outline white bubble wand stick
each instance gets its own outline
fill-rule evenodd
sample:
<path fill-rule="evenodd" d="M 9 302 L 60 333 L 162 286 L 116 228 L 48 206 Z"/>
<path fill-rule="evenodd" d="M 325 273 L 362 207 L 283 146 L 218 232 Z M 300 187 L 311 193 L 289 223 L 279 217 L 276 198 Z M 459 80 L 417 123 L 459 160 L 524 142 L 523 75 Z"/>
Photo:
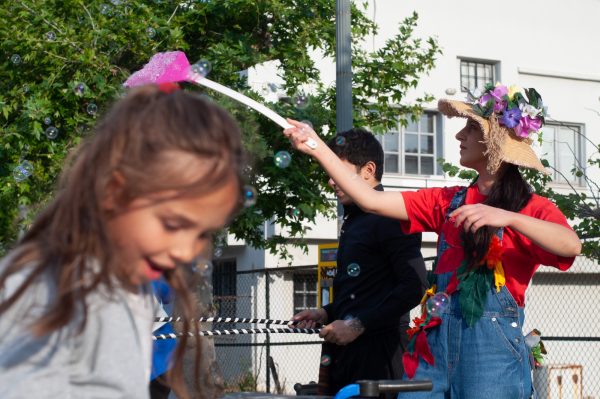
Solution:
<path fill-rule="evenodd" d="M 294 127 L 281 116 L 264 105 L 240 93 L 218 83 L 210 80 L 204 76 L 193 66 L 191 66 L 185 54 L 181 51 L 171 51 L 173 52 L 156 53 L 143 68 L 130 76 L 124 84 L 127 87 L 133 87 L 148 84 L 174 83 L 184 81 L 198 84 L 219 92 L 233 99 L 246 105 L 262 114 L 276 123 L 284 129 Z M 305 144 L 314 150 L 318 144 L 312 139 L 308 139 Z"/>

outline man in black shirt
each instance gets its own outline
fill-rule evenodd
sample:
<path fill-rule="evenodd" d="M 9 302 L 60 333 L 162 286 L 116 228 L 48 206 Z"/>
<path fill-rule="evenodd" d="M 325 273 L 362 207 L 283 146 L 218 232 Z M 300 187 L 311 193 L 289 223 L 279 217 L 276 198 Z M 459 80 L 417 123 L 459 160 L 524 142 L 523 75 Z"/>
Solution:
<path fill-rule="evenodd" d="M 325 325 L 320 334 L 329 344 L 324 346 L 324 355 L 321 360 L 321 375 L 328 375 L 328 382 L 319 384 L 328 386 L 328 391 L 319 393 L 334 395 L 340 388 L 362 379 L 402 379 L 402 354 L 406 341 L 405 333 L 409 323 L 409 311 L 419 303 L 427 286 L 426 269 L 420 250 L 421 235 L 404 235 L 398 221 L 364 212 L 330 179 L 329 183 L 344 208 L 344 220 L 340 233 L 337 257 L 337 273 L 333 282 L 333 302 L 319 309 L 302 311 L 293 317 L 299 327 L 312 328 L 318 324 Z M 341 158 L 346 167 L 377 190 L 384 190 L 380 183 L 383 172 L 383 151 L 380 143 L 371 133 L 363 129 L 353 129 L 339 134 L 327 144 Z"/>

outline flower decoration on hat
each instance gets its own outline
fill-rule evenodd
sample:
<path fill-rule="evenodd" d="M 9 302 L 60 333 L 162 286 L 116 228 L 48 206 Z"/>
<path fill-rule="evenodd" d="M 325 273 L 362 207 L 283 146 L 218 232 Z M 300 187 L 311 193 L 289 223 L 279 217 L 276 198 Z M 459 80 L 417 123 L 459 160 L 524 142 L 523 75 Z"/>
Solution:
<path fill-rule="evenodd" d="M 518 137 L 527 138 L 533 133 L 538 133 L 545 122 L 545 118 L 547 113 L 547 107 L 544 106 L 540 95 L 534 88 L 522 89 L 516 86 L 507 87 L 499 83 L 495 85 L 487 84 L 482 92 L 477 89 L 473 92 L 468 91 L 468 102 L 472 103 L 473 111 L 481 117 L 488 118 L 494 113 L 497 118 L 499 123 L 507 128 L 512 129 Z"/>

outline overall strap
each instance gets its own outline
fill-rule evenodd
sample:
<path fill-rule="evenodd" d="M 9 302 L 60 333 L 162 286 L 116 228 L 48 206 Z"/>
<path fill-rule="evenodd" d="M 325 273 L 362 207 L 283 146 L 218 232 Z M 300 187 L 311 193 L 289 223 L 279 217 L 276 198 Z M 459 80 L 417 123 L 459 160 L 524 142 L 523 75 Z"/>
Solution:
<path fill-rule="evenodd" d="M 449 215 L 455 210 L 463 204 L 465 200 L 468 187 L 463 187 L 454 194 L 449 207 L 445 215 L 446 221 L 449 219 Z M 438 262 L 442 254 L 447 248 L 448 246 L 442 233 L 438 241 L 436 258 L 433 264 L 432 269 L 429 275 L 429 279 L 430 285 L 435 283 L 435 270 Z"/>

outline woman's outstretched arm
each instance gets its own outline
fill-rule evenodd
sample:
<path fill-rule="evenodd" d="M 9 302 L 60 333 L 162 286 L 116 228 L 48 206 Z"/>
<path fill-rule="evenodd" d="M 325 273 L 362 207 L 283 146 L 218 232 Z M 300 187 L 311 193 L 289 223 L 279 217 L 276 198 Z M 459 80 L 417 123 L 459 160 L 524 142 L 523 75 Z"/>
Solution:
<path fill-rule="evenodd" d="M 318 136 L 308 125 L 289 119 L 287 120 L 294 127 L 285 129 L 284 133 L 290 140 L 295 148 L 315 158 L 322 166 L 328 174 L 345 193 L 362 209 L 366 212 L 372 213 L 401 220 L 409 220 L 403 198 L 400 192 L 384 192 L 374 190 L 354 173 L 345 168 L 337 156 Z M 311 138 L 316 144 L 313 149 L 307 143 Z"/>

